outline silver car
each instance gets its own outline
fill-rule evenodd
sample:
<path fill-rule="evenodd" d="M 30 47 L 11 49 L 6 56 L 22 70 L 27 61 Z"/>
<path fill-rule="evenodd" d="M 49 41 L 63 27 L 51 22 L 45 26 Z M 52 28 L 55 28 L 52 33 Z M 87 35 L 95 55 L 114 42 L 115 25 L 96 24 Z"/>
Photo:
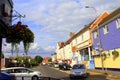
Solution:
<path fill-rule="evenodd" d="M 87 71 L 86 66 L 83 64 L 77 64 L 73 65 L 73 67 L 69 70 L 71 70 L 70 77 L 71 78 L 79 78 L 77 77 L 82 78 L 87 78 L 89 74 Z"/>
<path fill-rule="evenodd" d="M 13 67 L 9 68 L 5 68 L 1 69 L 1 72 L 6 72 L 12 74 L 16 76 L 16 80 L 38 80 L 42 79 L 42 75 L 41 72 L 37 71 L 33 71 L 27 68 L 23 67 Z"/>

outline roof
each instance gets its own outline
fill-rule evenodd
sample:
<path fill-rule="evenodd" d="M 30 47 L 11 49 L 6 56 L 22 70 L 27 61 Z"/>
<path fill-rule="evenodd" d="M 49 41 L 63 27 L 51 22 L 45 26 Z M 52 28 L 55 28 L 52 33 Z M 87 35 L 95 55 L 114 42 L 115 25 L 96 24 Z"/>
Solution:
<path fill-rule="evenodd" d="M 80 30 L 80 31 L 70 38 L 64 43 L 66 44 L 71 43 L 69 42 L 73 40 L 71 39 L 73 39 L 85 30 L 88 29 L 89 29 L 90 25 L 98 18 L 96 18 L 88 24 L 86 25 L 81 29 Z"/>
<path fill-rule="evenodd" d="M 108 21 L 113 20 L 113 18 L 117 16 L 118 15 L 120 15 L 120 7 L 118 8 L 112 12 L 105 18 L 98 24 L 101 25 Z"/>

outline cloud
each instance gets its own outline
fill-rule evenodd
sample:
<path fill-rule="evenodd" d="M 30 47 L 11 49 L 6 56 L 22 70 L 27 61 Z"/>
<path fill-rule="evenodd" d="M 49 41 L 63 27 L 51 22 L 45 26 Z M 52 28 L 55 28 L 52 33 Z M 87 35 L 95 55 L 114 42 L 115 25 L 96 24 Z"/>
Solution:
<path fill-rule="evenodd" d="M 43 49 L 47 52 L 49 52 L 55 50 L 55 47 L 53 46 L 49 46 Z"/>
<path fill-rule="evenodd" d="M 32 45 L 31 43 L 30 52 L 32 54 L 34 53 L 39 54 L 46 55 L 46 56 L 51 54 L 55 51 L 56 43 L 59 41 L 64 41 L 68 39 L 69 35 L 70 32 L 74 32 L 76 33 L 83 27 L 90 22 L 98 15 L 105 11 L 106 11 L 110 12 L 119 7 L 120 0 L 115 0 L 117 1 L 111 0 L 107 1 L 103 0 L 29 0 L 29 2 L 24 0 L 13 0 L 14 4 L 14 8 L 21 14 L 24 15 L 25 13 L 26 17 L 21 21 L 25 24 L 29 25 L 29 28 L 34 32 L 35 36 L 35 41 Z M 92 8 L 86 9 L 85 6 L 89 6 L 94 7 Z M 20 49 L 22 53 L 23 50 L 24 49 Z M 96 11 L 93 9 L 94 8 L 96 9 Z M 15 23 L 14 21 L 13 23 Z"/>

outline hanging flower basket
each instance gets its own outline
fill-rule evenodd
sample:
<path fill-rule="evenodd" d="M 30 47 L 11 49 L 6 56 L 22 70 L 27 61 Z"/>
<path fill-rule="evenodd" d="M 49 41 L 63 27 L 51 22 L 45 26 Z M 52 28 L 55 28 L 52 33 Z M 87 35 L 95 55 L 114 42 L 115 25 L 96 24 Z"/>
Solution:
<path fill-rule="evenodd" d="M 115 59 L 119 56 L 119 52 L 115 50 L 113 52 L 112 50 L 113 59 Z"/>
<path fill-rule="evenodd" d="M 22 24 L 20 21 L 16 24 L 18 25 L 14 25 L 10 27 L 9 28 L 7 32 L 7 36 L 6 41 L 7 43 L 11 43 L 12 45 L 12 52 L 16 44 L 17 45 L 18 44 L 19 46 L 20 42 L 23 42 L 24 48 L 25 53 L 27 54 L 30 44 L 30 43 L 34 42 L 34 36 L 33 32 L 29 29 L 27 25 L 22 25 Z"/>

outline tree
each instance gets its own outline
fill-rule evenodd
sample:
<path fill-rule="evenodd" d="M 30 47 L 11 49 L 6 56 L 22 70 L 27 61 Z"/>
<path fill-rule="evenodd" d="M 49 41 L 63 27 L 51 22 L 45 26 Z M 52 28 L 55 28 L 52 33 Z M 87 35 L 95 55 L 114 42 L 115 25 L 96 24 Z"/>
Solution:
<path fill-rule="evenodd" d="M 52 62 L 52 61 L 51 57 L 48 61 L 51 62 Z"/>
<path fill-rule="evenodd" d="M 36 55 L 34 59 L 37 63 L 41 63 L 43 59 L 41 56 L 37 55 L 37 57 Z"/>
<path fill-rule="evenodd" d="M 2 58 L 4 58 L 4 54 L 2 52 L 1 57 Z"/>

